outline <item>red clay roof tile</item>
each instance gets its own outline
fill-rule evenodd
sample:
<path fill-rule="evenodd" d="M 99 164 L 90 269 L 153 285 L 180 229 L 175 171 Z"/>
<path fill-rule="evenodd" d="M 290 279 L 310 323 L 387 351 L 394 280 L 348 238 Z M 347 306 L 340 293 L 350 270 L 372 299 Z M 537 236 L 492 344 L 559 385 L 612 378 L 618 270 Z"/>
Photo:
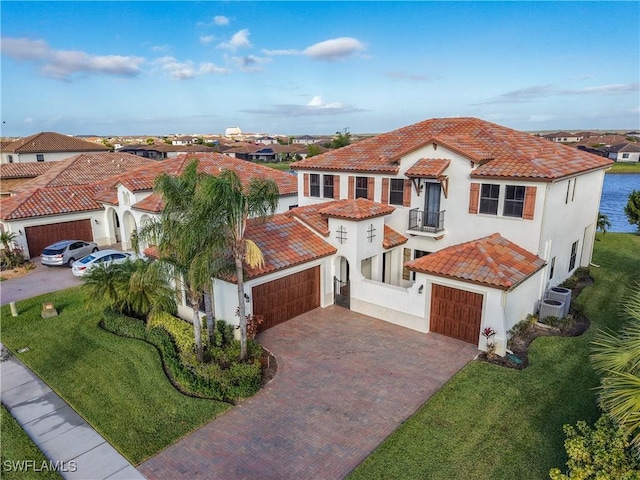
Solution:
<path fill-rule="evenodd" d="M 14 141 L 3 147 L 2 151 L 6 153 L 37 153 L 60 152 L 107 152 L 111 149 L 105 146 L 77 138 L 53 132 L 42 132 Z"/>
<path fill-rule="evenodd" d="M 436 178 L 443 174 L 444 172 L 450 164 L 450 159 L 423 158 L 419 160 L 411 167 L 407 170 L 405 174 L 407 177 L 430 178 Z"/>
<path fill-rule="evenodd" d="M 319 213 L 324 216 L 349 219 L 350 220 L 362 220 L 390 214 L 396 209 L 392 206 L 382 204 L 363 198 L 340 200 L 330 202 L 326 202 L 325 207 L 320 209 Z"/>
<path fill-rule="evenodd" d="M 386 225 L 384 225 L 384 231 L 383 248 L 388 249 L 401 245 L 407 242 L 408 238 Z"/>
<path fill-rule="evenodd" d="M 408 268 L 414 271 L 488 286 L 504 290 L 508 290 L 514 287 L 544 266 L 545 262 L 542 258 L 505 239 L 500 234 L 496 233 L 487 237 L 452 246 L 436 252 L 405 263 Z"/>
<path fill-rule="evenodd" d="M 102 205 L 93 199 L 94 195 L 101 187 L 94 185 L 73 185 L 66 186 L 39 188 L 2 199 L 2 210 L 0 217 L 4 220 L 13 220 L 23 218 L 62 214 L 83 211 L 98 210 L 102 209 Z"/>
<path fill-rule="evenodd" d="M 24 163 L 8 163 L 0 164 L 0 179 L 21 178 L 31 178 L 36 177 L 45 173 L 58 162 L 26 162 Z"/>

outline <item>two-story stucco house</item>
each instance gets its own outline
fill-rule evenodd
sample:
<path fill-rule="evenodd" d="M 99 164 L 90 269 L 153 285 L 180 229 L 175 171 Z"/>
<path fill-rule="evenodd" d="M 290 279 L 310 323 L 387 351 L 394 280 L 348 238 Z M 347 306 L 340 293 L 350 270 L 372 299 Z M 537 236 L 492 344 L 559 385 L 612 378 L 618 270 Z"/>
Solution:
<path fill-rule="evenodd" d="M 72 156 L 84 153 L 90 153 L 107 152 L 111 149 L 103 145 L 91 142 L 78 138 L 69 136 L 54 132 L 42 132 L 15 141 L 8 144 L 2 148 L 2 154 L 1 163 L 49 162 L 63 160 Z"/>
<path fill-rule="evenodd" d="M 295 163 L 292 168 L 298 171 L 299 207 L 288 213 L 336 249 L 320 278 L 321 304 L 341 303 L 356 311 L 423 332 L 435 331 L 484 347 L 481 331 L 485 326 L 494 329 L 499 352 L 504 353 L 508 330 L 530 313 L 534 313 L 548 288 L 558 285 L 580 267 L 590 263 L 604 172 L 612 161 L 475 118 L 445 118 L 424 121 Z"/>

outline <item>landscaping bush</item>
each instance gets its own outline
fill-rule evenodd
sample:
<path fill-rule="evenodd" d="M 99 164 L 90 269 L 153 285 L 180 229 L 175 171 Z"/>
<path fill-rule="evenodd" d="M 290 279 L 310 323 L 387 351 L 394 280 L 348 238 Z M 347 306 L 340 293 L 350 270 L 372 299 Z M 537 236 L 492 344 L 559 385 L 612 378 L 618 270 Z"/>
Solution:
<path fill-rule="evenodd" d="M 534 326 L 537 321 L 537 316 L 529 314 L 522 320 L 516 324 L 507 332 L 509 335 L 508 345 L 509 349 L 512 341 L 516 339 L 526 339 L 532 334 L 534 330 Z"/>
<path fill-rule="evenodd" d="M 262 347 L 254 342 L 248 342 L 249 363 L 239 363 L 240 343 L 234 340 L 229 344 L 220 348 L 209 348 L 212 361 L 208 363 L 199 363 L 196 359 L 191 325 L 185 321 L 167 314 L 154 315 L 146 327 L 142 320 L 127 317 L 109 310 L 104 316 L 102 326 L 113 333 L 142 340 L 154 345 L 160 352 L 165 370 L 176 387 L 185 394 L 230 402 L 253 395 L 259 390 L 261 381 L 261 368 L 259 360 L 262 354 Z"/>

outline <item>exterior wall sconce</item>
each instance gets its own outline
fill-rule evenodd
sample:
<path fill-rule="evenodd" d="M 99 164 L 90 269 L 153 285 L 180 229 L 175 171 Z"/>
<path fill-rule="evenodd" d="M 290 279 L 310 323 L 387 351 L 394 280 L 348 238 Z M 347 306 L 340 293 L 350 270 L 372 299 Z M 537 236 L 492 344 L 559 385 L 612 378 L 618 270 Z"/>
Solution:
<path fill-rule="evenodd" d="M 247 304 L 248 303 L 250 302 L 250 298 L 248 294 L 244 293 L 244 297 Z"/>
<path fill-rule="evenodd" d="M 99 224 L 99 221 L 98 220 L 94 218 L 94 222 L 95 224 Z"/>
<path fill-rule="evenodd" d="M 18 233 L 21 237 L 23 234 L 22 230 L 18 230 Z"/>
<path fill-rule="evenodd" d="M 418 293 L 421 294 L 422 294 L 424 290 L 424 286 L 423 284 L 419 286 Z"/>

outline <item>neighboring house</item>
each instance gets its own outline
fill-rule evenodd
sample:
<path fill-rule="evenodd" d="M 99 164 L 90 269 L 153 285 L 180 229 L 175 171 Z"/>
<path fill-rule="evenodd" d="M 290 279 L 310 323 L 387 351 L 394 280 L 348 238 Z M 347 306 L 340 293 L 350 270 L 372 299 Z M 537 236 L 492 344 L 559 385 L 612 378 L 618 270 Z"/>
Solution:
<path fill-rule="evenodd" d="M 15 190 L 28 183 L 33 179 L 45 173 L 56 164 L 51 162 L 45 163 L 38 163 L 31 162 L 25 163 L 0 164 L 0 197 L 6 197 L 12 194 Z"/>
<path fill-rule="evenodd" d="M 569 133 L 571 132 L 560 131 L 562 132 L 551 133 L 543 135 L 544 138 L 551 141 L 559 143 L 572 143 L 579 142 L 582 138 L 579 134 Z"/>
<path fill-rule="evenodd" d="M 104 218 L 104 209 L 102 204 L 94 199 L 97 194 L 106 188 L 103 182 L 110 178 L 155 162 L 132 155 L 119 153 L 95 153 L 77 155 L 68 159 L 49 164 L 50 168 L 45 172 L 15 188 L 12 196 L 0 199 L 0 222 L 5 230 L 17 234 L 16 242 L 23 250 L 27 257 L 39 256 L 44 247 L 60 239 L 77 239 L 89 241 L 96 241 L 101 245 L 105 245 L 109 236 Z M 40 166 L 40 164 L 17 164 L 13 165 L 2 165 L 2 172 L 17 167 Z"/>
<path fill-rule="evenodd" d="M 292 143 L 297 144 L 309 145 L 310 144 L 315 144 L 318 140 L 317 138 L 309 135 L 305 135 L 293 138 Z"/>
<path fill-rule="evenodd" d="M 595 148 L 608 147 L 618 144 L 623 143 L 627 141 L 624 136 L 615 134 L 609 135 L 600 135 L 589 137 L 584 138 L 575 146 L 578 147 L 583 146 Z"/>
<path fill-rule="evenodd" d="M 107 152 L 111 150 L 108 147 L 77 138 L 53 132 L 42 132 L 12 142 L 2 148 L 2 156 L 1 163 L 49 162 L 62 160 L 81 153 L 88 153 Z"/>
<path fill-rule="evenodd" d="M 176 145 L 180 146 L 185 145 L 190 145 L 194 143 L 195 137 L 187 136 L 183 136 L 181 137 L 177 137 L 173 139 L 172 140 L 172 145 Z"/>
<path fill-rule="evenodd" d="M 607 149 L 608 154 L 608 158 L 612 159 L 616 162 L 623 162 L 636 163 L 640 162 L 640 145 L 636 143 L 628 142 L 624 142 L 616 145 L 613 145 Z"/>
<path fill-rule="evenodd" d="M 175 153 L 180 147 L 163 143 L 149 145 L 145 144 L 126 145 L 117 149 L 117 152 L 126 153 L 154 160 L 163 160 L 169 157 L 170 153 Z"/>

